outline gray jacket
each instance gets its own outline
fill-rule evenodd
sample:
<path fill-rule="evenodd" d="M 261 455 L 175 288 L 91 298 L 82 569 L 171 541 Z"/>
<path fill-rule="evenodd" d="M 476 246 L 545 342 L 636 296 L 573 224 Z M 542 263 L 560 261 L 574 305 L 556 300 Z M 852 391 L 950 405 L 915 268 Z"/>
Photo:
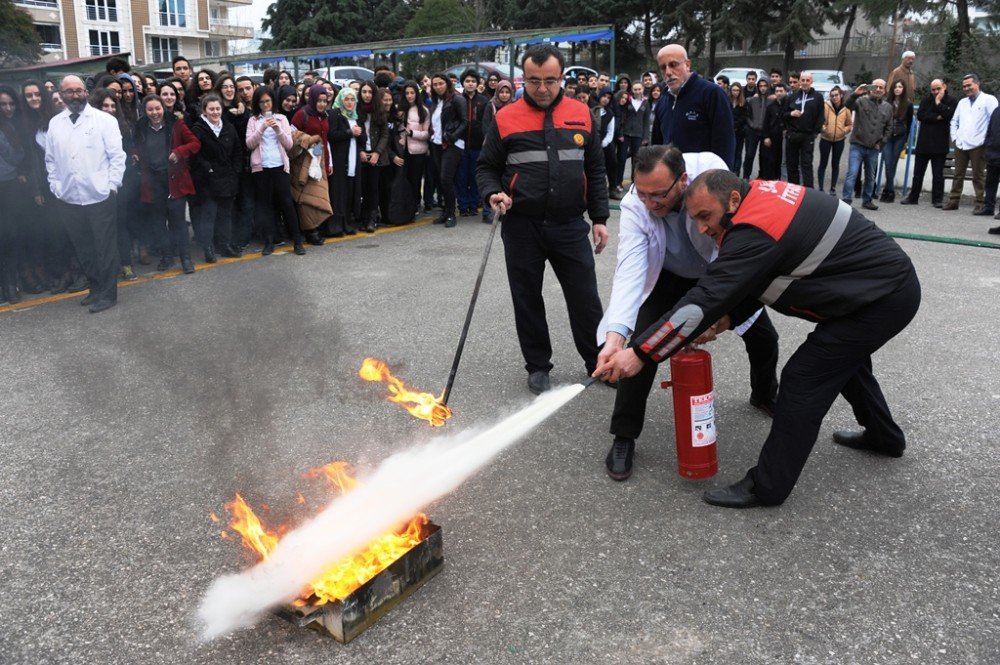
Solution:
<path fill-rule="evenodd" d="M 855 119 L 851 136 L 851 143 L 860 145 L 867 148 L 873 148 L 878 144 L 884 144 L 888 138 L 892 120 L 892 106 L 886 102 L 881 100 L 876 102 L 868 95 L 851 94 L 844 105 L 855 112 Z"/>

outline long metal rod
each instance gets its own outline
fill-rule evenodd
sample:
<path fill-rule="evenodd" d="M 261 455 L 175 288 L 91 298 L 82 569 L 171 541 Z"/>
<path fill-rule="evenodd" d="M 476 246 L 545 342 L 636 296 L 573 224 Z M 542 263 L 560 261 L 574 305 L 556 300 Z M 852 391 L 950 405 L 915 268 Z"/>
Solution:
<path fill-rule="evenodd" d="M 480 268 L 478 274 L 453 362 L 444 392 L 441 399 L 442 405 L 447 405 L 453 386 L 471 323 L 495 235 L 497 229 L 503 221 L 503 215 L 494 215 L 494 219 L 488 239 L 484 250 Z"/>

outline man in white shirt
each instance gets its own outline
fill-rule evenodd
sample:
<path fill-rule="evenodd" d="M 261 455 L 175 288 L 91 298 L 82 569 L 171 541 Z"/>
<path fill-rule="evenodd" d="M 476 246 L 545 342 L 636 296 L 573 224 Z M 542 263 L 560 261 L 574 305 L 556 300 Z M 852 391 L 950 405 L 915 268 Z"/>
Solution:
<path fill-rule="evenodd" d="M 89 306 L 92 314 L 114 307 L 117 301 L 117 277 L 119 269 L 115 195 L 122 183 L 126 159 L 120 130 L 114 117 L 89 106 L 84 82 L 77 76 L 67 76 L 61 82 L 59 94 L 67 107 L 51 120 L 46 138 L 45 160 L 50 190 L 64 206 L 65 226 L 90 286 L 90 292 L 81 303 Z"/>
<path fill-rule="evenodd" d="M 951 138 L 955 145 L 953 184 L 950 193 L 948 201 L 941 210 L 957 210 L 961 197 L 966 169 L 971 161 L 972 171 L 972 179 L 975 195 L 975 207 L 974 214 L 982 214 L 985 191 L 985 177 L 986 161 L 984 144 L 991 114 L 998 106 L 997 98 L 981 91 L 979 75 L 971 73 L 964 76 L 962 80 L 962 88 L 966 97 L 959 101 L 951 121 Z"/>
<path fill-rule="evenodd" d="M 673 146 L 659 145 L 640 149 L 635 157 L 636 173 L 634 185 L 622 200 L 617 262 L 611 298 L 597 332 L 597 343 L 603 347 L 598 358 L 599 365 L 623 348 L 627 337 L 636 331 L 643 331 L 671 308 L 705 273 L 709 264 L 717 254 L 717 246 L 712 238 L 699 233 L 683 206 L 683 193 L 690 181 L 704 170 L 728 168 L 723 159 L 711 152 L 683 153 Z M 625 480 L 630 476 L 635 443 L 643 427 L 647 400 L 656 375 L 656 365 L 648 362 L 637 376 L 619 381 L 610 430 L 615 439 L 606 459 L 607 474 L 615 480 Z M 762 310 L 736 327 L 746 346 L 751 368 L 751 405 L 771 415 L 777 391 L 778 335 L 766 313 Z"/>

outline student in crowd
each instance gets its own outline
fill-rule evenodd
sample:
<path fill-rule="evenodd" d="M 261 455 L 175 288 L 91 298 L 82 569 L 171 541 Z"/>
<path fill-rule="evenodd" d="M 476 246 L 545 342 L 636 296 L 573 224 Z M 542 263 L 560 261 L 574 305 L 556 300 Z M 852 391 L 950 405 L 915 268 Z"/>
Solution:
<path fill-rule="evenodd" d="M 173 116 L 178 119 L 184 119 L 184 110 L 182 97 L 178 96 L 175 86 L 168 82 L 163 82 L 158 87 L 156 93 L 159 96 L 164 107 L 165 112 Z"/>
<path fill-rule="evenodd" d="M 307 90 L 306 104 L 295 113 L 292 122 L 292 133 L 295 145 L 289 154 L 292 179 L 291 186 L 300 225 L 308 242 L 318 246 L 324 243 L 320 228 L 330 219 L 333 212 L 331 204 L 329 179 L 332 167 L 332 159 L 328 138 L 330 126 L 328 112 L 331 98 L 325 87 L 317 82 Z M 314 160 L 318 162 L 317 167 L 310 172 L 310 168 Z"/>
<path fill-rule="evenodd" d="M 141 114 L 139 107 L 139 101 L 140 97 L 137 93 L 135 82 L 130 74 L 126 73 L 118 74 L 118 79 L 121 91 L 118 104 L 121 117 L 128 124 L 130 128 L 134 126 Z"/>
<path fill-rule="evenodd" d="M 18 273 L 23 236 L 22 224 L 28 207 L 27 195 L 28 191 L 27 185 L 30 174 L 29 153 L 25 145 L 22 128 L 21 106 L 17 92 L 9 85 L 0 85 L 0 199 L 5 203 L 0 211 L 0 302 L 18 303 L 22 299 L 18 287 Z"/>
<path fill-rule="evenodd" d="M 51 96 L 51 99 L 54 110 L 57 114 L 66 108 L 66 107 L 59 90 L 54 90 L 50 92 Z"/>
<path fill-rule="evenodd" d="M 243 151 L 244 157 L 241 171 L 239 175 L 239 185 L 232 216 L 232 243 L 243 252 L 248 247 L 255 225 L 255 184 L 251 168 L 249 152 Z M 247 76 L 240 76 L 235 79 L 236 97 L 239 102 L 236 112 L 230 111 L 230 116 L 236 127 L 241 145 L 246 146 L 246 132 L 250 117 L 253 115 L 252 102 L 254 87 L 253 81 Z"/>
<path fill-rule="evenodd" d="M 474 216 L 478 211 L 480 200 L 476 179 L 476 165 L 482 148 L 484 135 L 483 126 L 483 118 L 489 99 L 477 91 L 480 78 L 474 69 L 468 69 L 461 75 L 462 89 L 462 102 L 465 106 L 466 126 L 462 136 L 462 156 L 456 175 L 456 198 L 460 216 Z M 483 217 L 487 222 L 490 217 L 489 210 L 483 210 Z"/>
<path fill-rule="evenodd" d="M 289 237 L 294 241 L 294 253 L 301 256 L 306 253 L 290 187 L 290 169 L 288 153 L 293 145 L 291 127 L 284 115 L 274 112 L 275 94 L 272 89 L 262 86 L 255 91 L 252 101 L 253 116 L 249 118 L 246 134 L 246 147 L 251 153 L 250 159 L 256 193 L 255 208 L 258 225 L 264 237 L 262 255 L 270 255 L 273 251 L 275 242 L 280 238 L 280 219 L 284 219 Z"/>
<path fill-rule="evenodd" d="M 621 198 L 624 194 L 623 182 L 625 165 L 629 157 L 629 146 L 623 132 L 623 126 L 626 115 L 626 108 L 630 103 L 630 95 L 628 91 L 619 89 L 614 95 L 612 104 L 615 118 L 615 132 L 616 158 L 617 168 L 615 174 L 615 188 L 609 194 L 616 198 Z"/>
<path fill-rule="evenodd" d="M 213 93 L 214 88 L 217 77 L 214 71 L 207 69 L 202 69 L 197 74 L 192 83 L 188 85 L 185 97 L 185 102 L 188 124 L 192 127 L 202 114 L 201 101 L 204 96 Z"/>
<path fill-rule="evenodd" d="M 651 131 L 651 122 L 648 102 L 644 96 L 644 90 L 641 82 L 635 82 L 632 86 L 628 103 L 623 106 L 622 127 L 623 144 L 628 146 L 624 157 L 619 152 L 619 182 L 623 181 L 625 161 L 635 155 L 643 145 L 648 145 Z M 630 176 L 634 176 L 634 164 Z"/>
<path fill-rule="evenodd" d="M 770 88 L 769 83 L 766 77 L 756 81 L 756 94 L 747 98 L 747 122 L 745 132 L 745 155 L 743 163 L 743 179 L 749 179 L 752 172 L 754 161 L 758 154 L 762 143 L 766 108 L 769 102 Z"/>
<path fill-rule="evenodd" d="M 359 101 L 357 109 L 358 121 L 363 127 L 363 141 L 361 141 L 359 174 L 361 187 L 362 205 L 360 223 L 361 230 L 372 234 L 376 229 L 380 199 L 379 192 L 381 173 L 384 168 L 383 158 L 388 159 L 389 135 L 386 116 L 378 99 L 378 89 L 374 82 L 369 80 L 362 83 L 359 93 Z"/>
<path fill-rule="evenodd" d="M 769 101 L 766 107 L 763 131 L 763 138 L 760 157 L 759 178 L 766 180 L 780 180 L 783 149 L 784 127 L 784 111 L 783 102 L 787 89 L 783 83 L 779 83 L 774 86 L 774 99 Z"/>
<path fill-rule="evenodd" d="M 289 123 L 290 123 L 300 105 L 299 94 L 295 86 L 283 85 L 278 88 L 276 95 L 277 102 L 275 112 L 284 116 Z"/>
<path fill-rule="evenodd" d="M 404 157 L 403 146 L 400 140 L 405 132 L 405 121 L 400 116 L 393 94 L 388 88 L 379 87 L 376 94 L 376 99 L 386 119 L 386 124 L 388 139 L 386 151 L 379 159 L 379 193 L 378 206 L 380 223 L 387 226 L 391 225 L 389 210 L 393 184 L 397 181 L 396 176 L 405 162 Z"/>
<path fill-rule="evenodd" d="M 497 85 L 493 95 L 483 114 L 483 130 L 484 136 L 495 121 L 496 114 L 499 110 L 513 101 L 513 90 L 509 81 L 501 80 Z"/>
<path fill-rule="evenodd" d="M 281 70 L 278 74 L 276 81 L 276 87 L 285 86 L 293 86 L 294 88 L 295 83 L 293 77 L 289 72 L 285 70 Z"/>
<path fill-rule="evenodd" d="M 188 167 L 189 159 L 201 149 L 200 142 L 184 121 L 168 111 L 161 98 L 151 94 L 143 100 L 144 116 L 136 125 L 134 150 L 140 166 L 140 199 L 144 215 L 154 232 L 160 259 L 156 270 L 164 271 L 173 267 L 175 255 L 180 258 L 182 269 L 185 274 L 192 274 L 195 269 L 190 257 L 186 217 L 185 213 L 187 201 L 196 191 Z"/>
<path fill-rule="evenodd" d="M 738 176 L 743 162 L 743 149 L 746 137 L 748 118 L 748 108 L 743 87 L 738 81 L 729 85 L 729 99 L 733 116 L 733 124 L 736 141 L 733 161 L 729 169 Z"/>
<path fill-rule="evenodd" d="M 617 132 L 617 126 L 616 115 L 613 108 L 613 92 L 611 87 L 607 86 L 601 90 L 597 97 L 598 103 L 596 108 L 606 173 L 610 196 L 614 198 L 621 198 L 622 194 L 618 193 L 617 182 L 618 165 L 617 158 L 617 145 L 615 139 Z"/>
<path fill-rule="evenodd" d="M 221 72 L 217 78 L 214 87 L 214 91 L 221 98 L 223 109 L 223 122 L 235 122 L 237 117 L 242 116 L 245 110 L 237 95 L 235 79 L 229 72 Z"/>
<path fill-rule="evenodd" d="M 359 179 L 361 157 L 360 152 L 366 141 L 363 125 L 359 123 L 357 109 L 358 96 L 354 89 L 349 86 L 342 89 L 336 97 L 329 121 L 329 141 L 331 146 L 333 167 L 330 183 L 333 213 L 329 228 L 331 237 L 340 237 L 357 234 L 357 224 L 361 214 L 361 189 Z"/>
<path fill-rule="evenodd" d="M 144 82 L 144 94 L 147 96 L 152 94 L 156 94 L 158 87 L 158 81 L 155 76 L 151 74 L 147 74 L 142 77 Z"/>
<path fill-rule="evenodd" d="M 124 268 L 126 264 L 134 265 L 136 260 L 143 265 L 151 264 L 150 249 L 154 243 L 152 231 L 139 211 L 139 171 L 138 166 L 130 151 L 133 143 L 135 125 L 142 114 L 134 78 L 130 73 L 120 73 L 118 77 L 120 88 L 120 97 L 118 101 L 118 116 L 123 123 L 123 142 L 127 153 L 126 170 L 122 185 L 117 196 L 117 205 L 119 220 L 119 244 L 123 253 L 127 249 L 130 253 L 130 259 L 127 263 L 123 260 L 123 275 L 128 279 L 135 279 L 134 269 L 130 276 Z"/>
<path fill-rule="evenodd" d="M 894 181 L 900 154 L 907 143 L 914 112 L 913 105 L 910 99 L 912 93 L 907 88 L 907 84 L 904 79 L 900 78 L 893 83 L 886 101 L 892 106 L 892 119 L 888 138 L 882 148 L 882 157 L 885 180 L 879 201 L 891 203 L 895 200 L 895 185 Z"/>
<path fill-rule="evenodd" d="M 172 67 L 173 77 L 178 79 L 181 83 L 182 88 L 186 89 L 192 77 L 193 71 L 188 60 L 183 56 L 175 56 L 172 60 Z"/>
<path fill-rule="evenodd" d="M 420 188 L 429 156 L 430 126 L 430 114 L 423 100 L 423 91 L 418 83 L 412 80 L 405 82 L 398 106 L 404 125 L 404 129 L 400 138 L 402 142 L 402 156 L 404 163 L 402 167 L 405 171 L 406 179 L 415 202 L 420 202 Z M 499 102 L 497 96 L 503 84 L 507 85 L 507 96 L 509 97 L 509 85 L 504 81 L 497 86 L 491 105 Z"/>
<path fill-rule="evenodd" d="M 233 124 L 224 122 L 222 102 L 217 94 L 209 91 L 200 100 L 201 112 L 191 129 L 201 144 L 201 150 L 192 157 L 190 166 L 196 192 L 191 208 L 196 240 L 203 250 L 206 264 L 217 262 L 216 252 L 225 257 L 237 257 L 241 255 L 239 248 L 233 246 L 231 240 L 231 217 L 234 200 L 237 193 L 239 177 L 243 156 L 243 147 L 240 143 L 237 131 Z"/>
<path fill-rule="evenodd" d="M 446 228 L 456 227 L 456 197 L 455 180 L 458 167 L 461 161 L 467 125 L 467 108 L 461 97 L 456 94 L 453 82 L 448 75 L 437 73 L 432 78 L 432 94 L 434 103 L 431 115 L 432 135 L 431 154 L 439 168 L 439 180 L 444 199 L 444 205 L 441 215 L 434 220 L 434 224 L 444 224 Z"/>
<path fill-rule="evenodd" d="M 839 174 L 840 162 L 847 136 L 851 130 L 853 121 L 851 111 L 846 107 L 842 89 L 838 86 L 834 86 L 829 93 L 829 99 L 824 104 L 824 120 L 819 149 L 820 156 L 817 174 L 816 188 L 822 191 L 824 187 L 824 179 L 828 161 L 831 168 L 831 178 L 829 192 L 833 197 L 837 195 L 836 187 Z"/>

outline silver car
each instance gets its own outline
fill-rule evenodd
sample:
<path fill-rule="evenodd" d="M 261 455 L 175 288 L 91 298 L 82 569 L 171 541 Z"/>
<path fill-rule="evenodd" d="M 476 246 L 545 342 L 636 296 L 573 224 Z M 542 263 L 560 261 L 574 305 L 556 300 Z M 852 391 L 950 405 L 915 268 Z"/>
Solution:
<path fill-rule="evenodd" d="M 847 86 L 844 77 L 843 71 L 837 70 L 830 70 L 814 69 L 809 71 L 813 77 L 813 89 L 823 95 L 825 99 L 829 99 L 829 92 L 835 85 L 846 91 Z"/>

